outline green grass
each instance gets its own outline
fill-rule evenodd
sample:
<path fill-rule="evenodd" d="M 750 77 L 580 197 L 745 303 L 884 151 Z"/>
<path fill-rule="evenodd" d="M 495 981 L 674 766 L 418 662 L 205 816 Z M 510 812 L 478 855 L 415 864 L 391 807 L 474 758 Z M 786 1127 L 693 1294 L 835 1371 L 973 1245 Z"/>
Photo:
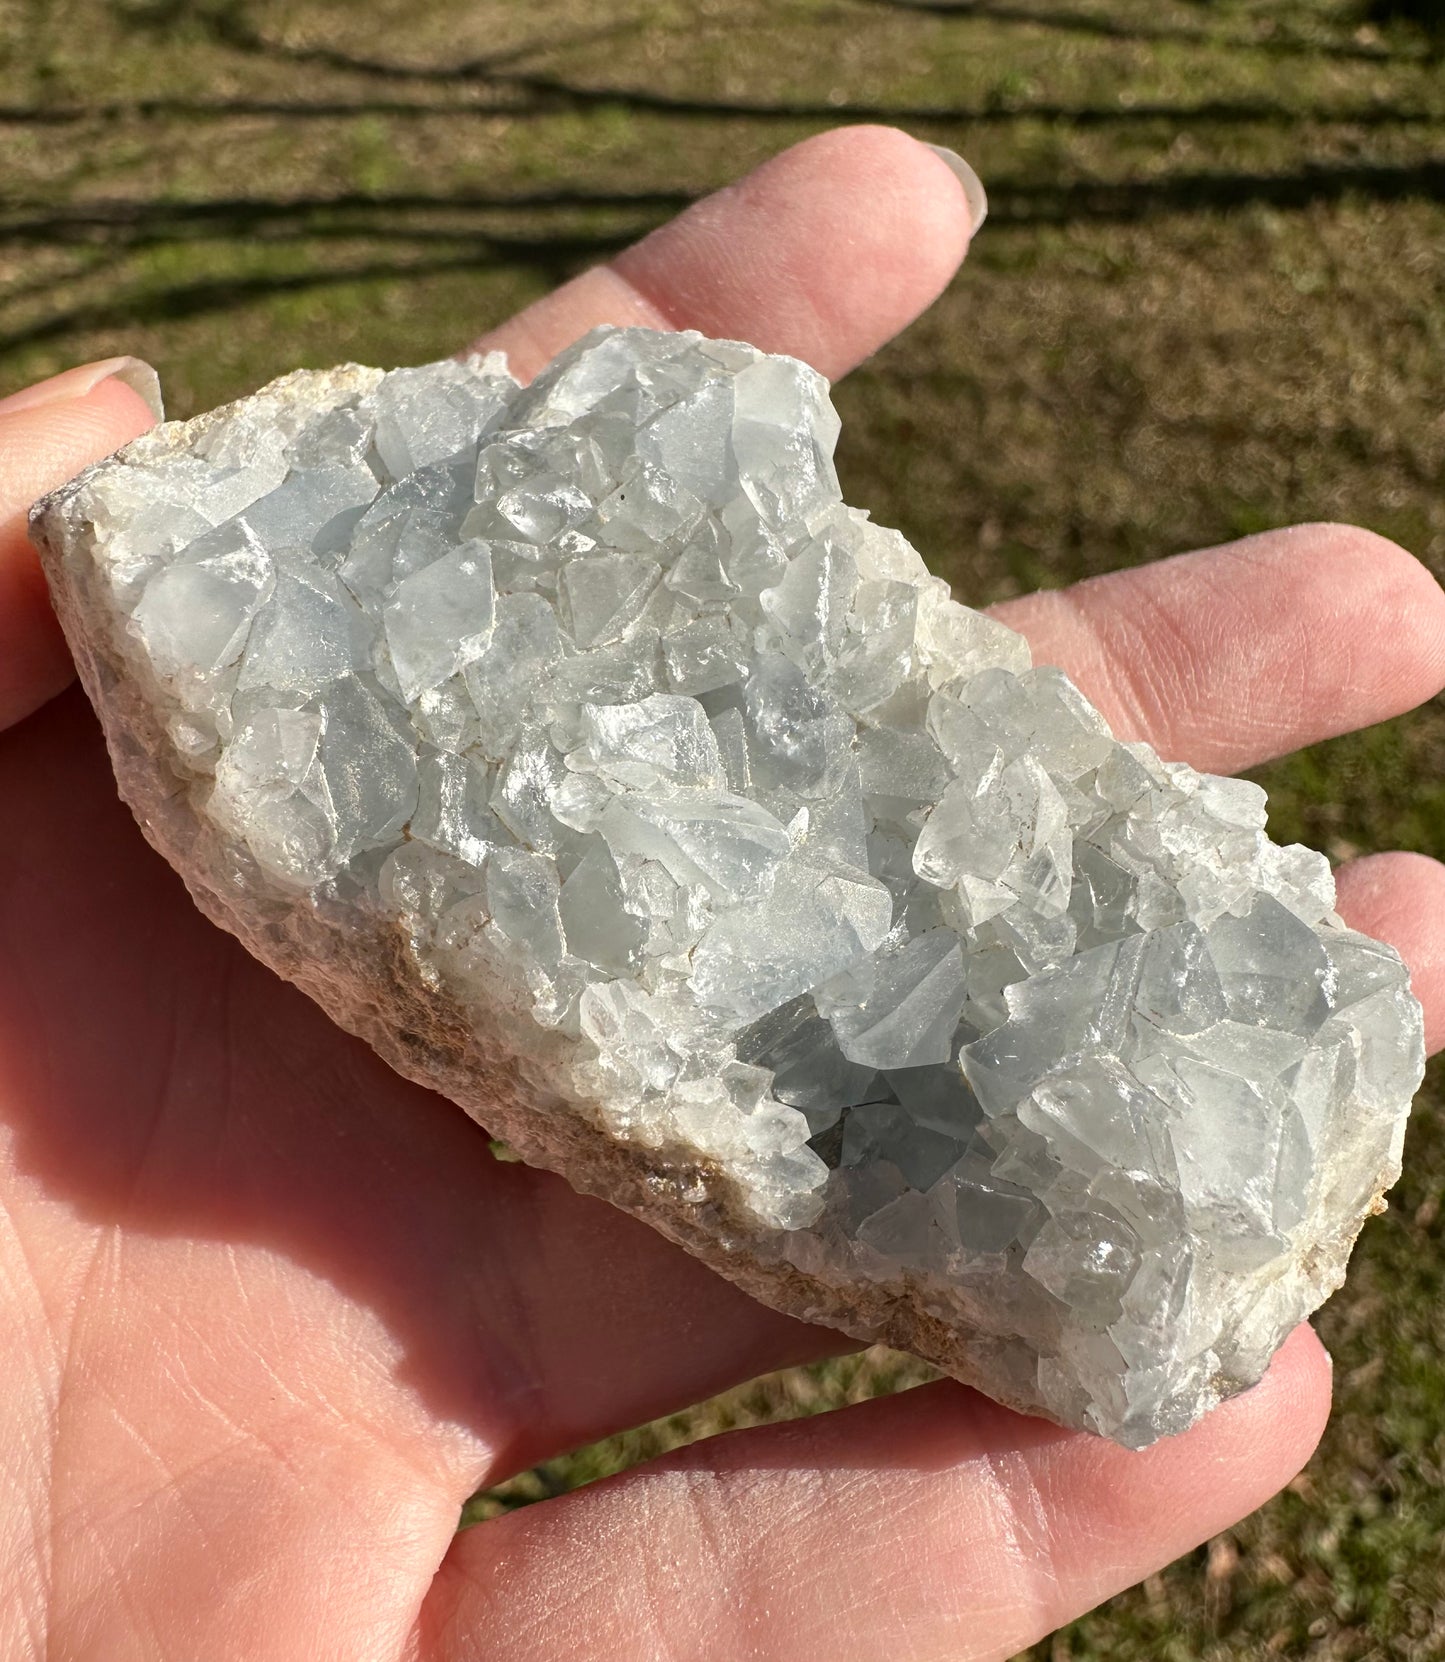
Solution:
<path fill-rule="evenodd" d="M 137 350 L 159 365 L 174 413 L 189 414 L 299 363 L 433 357 L 785 144 L 839 120 L 888 119 L 967 152 L 989 185 L 993 213 L 961 279 L 925 319 L 839 389 L 847 493 L 909 534 L 970 601 L 981 602 L 1302 518 L 1352 519 L 1399 539 L 1444 573 L 1445 93 L 1438 5 L 1416 0 L 985 0 L 949 11 L 880 0 L 430 0 L 0 0 L 0 390 L 86 357 Z M 1441 1283 L 1445 1143 L 1438 1072 L 1422 1094 L 1392 1210 L 1365 1231 L 1348 1284 L 1319 1322 L 1337 1363 L 1338 1406 L 1320 1455 L 1289 1493 L 1219 1540 L 1037 1648 L 1036 1657 L 1152 1662 L 1281 1657 L 1435 1659 L 1445 1653 L 1445 1304 Z M 1336 856 L 1394 845 L 1445 855 L 1445 709 L 1434 708 L 1264 768 L 1277 835 L 1314 842 Z M 549 1496 L 697 1436 L 879 1394 L 925 1376 L 911 1360 L 875 1353 L 774 1377 L 526 1474 L 472 1503 L 473 1519 Z"/>

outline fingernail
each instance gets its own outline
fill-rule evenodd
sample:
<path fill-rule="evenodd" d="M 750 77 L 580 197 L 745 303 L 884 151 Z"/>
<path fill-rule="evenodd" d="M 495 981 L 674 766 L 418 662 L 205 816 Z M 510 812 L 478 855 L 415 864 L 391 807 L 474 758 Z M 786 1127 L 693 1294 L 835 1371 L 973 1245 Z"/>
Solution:
<path fill-rule="evenodd" d="M 164 410 L 158 374 L 151 365 L 134 356 L 119 356 L 70 369 L 0 400 L 0 414 L 8 414 L 83 398 L 106 380 L 119 380 L 142 398 L 158 422 L 164 420 Z"/>
<path fill-rule="evenodd" d="M 931 144 L 926 146 L 941 158 L 960 181 L 964 191 L 970 214 L 970 236 L 976 234 L 986 218 L 988 210 L 987 196 L 983 184 L 975 170 L 960 154 L 944 146 Z"/>

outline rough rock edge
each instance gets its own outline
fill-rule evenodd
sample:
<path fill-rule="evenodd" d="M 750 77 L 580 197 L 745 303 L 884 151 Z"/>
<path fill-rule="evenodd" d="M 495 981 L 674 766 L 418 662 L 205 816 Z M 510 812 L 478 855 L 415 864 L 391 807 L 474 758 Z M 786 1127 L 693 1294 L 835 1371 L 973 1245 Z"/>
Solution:
<path fill-rule="evenodd" d="M 513 1023 L 531 1013 L 498 1008 L 487 1032 L 479 1032 L 458 1002 L 423 979 L 404 930 L 378 922 L 370 933 L 329 922 L 324 910 L 305 901 L 272 903 L 261 927 L 200 876 L 225 870 L 224 840 L 188 801 L 192 774 L 172 763 L 175 749 L 147 699 L 133 685 L 117 644 L 91 631 L 88 608 L 67 560 L 73 549 L 89 552 L 66 516 L 71 501 L 96 473 L 134 462 L 146 465 L 192 445 L 236 407 L 228 405 L 152 430 L 37 502 L 29 520 L 56 612 L 101 723 L 121 793 L 150 844 L 178 871 L 199 909 L 281 977 L 298 985 L 342 1028 L 368 1042 L 399 1074 L 450 1099 L 526 1161 L 642 1220 L 761 1302 L 789 1316 L 831 1327 L 863 1343 L 882 1343 L 918 1356 L 1009 1408 L 1062 1422 L 1033 1395 L 1010 1389 L 965 1354 L 972 1331 L 930 1309 L 927 1291 L 907 1275 L 902 1289 L 807 1273 L 781 1258 L 778 1232 L 758 1223 L 723 1168 L 677 1145 L 654 1149 L 621 1142 L 600 1126 L 595 1106 L 567 1101 L 530 1079 L 504 1037 Z M 299 370 L 272 382 L 241 403 L 265 398 L 322 411 L 370 390 L 384 372 L 350 363 L 327 371 Z M 1383 1211 L 1398 1170 L 1385 1172 L 1368 1209 L 1339 1232 L 1328 1294 L 1342 1284 L 1351 1246 L 1366 1216 Z M 1215 1375 L 1203 1413 L 1254 1383 Z M 257 896 L 245 895 L 243 903 L 260 912 Z"/>

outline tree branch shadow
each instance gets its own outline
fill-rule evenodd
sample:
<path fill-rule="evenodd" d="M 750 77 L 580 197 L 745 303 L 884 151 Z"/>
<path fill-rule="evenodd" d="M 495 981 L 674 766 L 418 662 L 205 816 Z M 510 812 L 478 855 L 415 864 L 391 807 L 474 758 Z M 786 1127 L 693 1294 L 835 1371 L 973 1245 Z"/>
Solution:
<path fill-rule="evenodd" d="M 1445 201 L 1445 159 L 1405 163 L 1372 163 L 1308 166 L 1286 173 L 1225 172 L 1178 174 L 1162 179 L 1080 183 L 1061 187 L 1007 182 L 990 186 L 990 219 L 1021 224 L 1062 224 L 1083 221 L 1131 222 L 1166 214 L 1232 211 L 1254 206 L 1298 210 L 1358 195 L 1375 201 Z"/>
<path fill-rule="evenodd" d="M 556 283 L 582 263 L 607 257 L 633 241 L 631 232 L 594 236 L 500 239 L 450 255 L 410 261 L 364 261 L 300 272 L 227 275 L 149 288 L 144 292 L 78 304 L 33 322 L 0 331 L 0 354 L 59 338 L 76 331 L 113 330 L 153 323 L 171 323 L 228 309 L 255 300 L 350 284 L 390 282 L 467 271 L 531 269 Z"/>
<path fill-rule="evenodd" d="M 638 87 L 593 87 L 560 74 L 517 67 L 541 55 L 595 45 L 655 27 L 643 17 L 556 37 L 536 37 L 500 51 L 445 65 L 419 64 L 363 54 L 330 44 L 295 44 L 270 37 L 253 23 L 242 0 L 153 0 L 168 18 L 183 14 L 217 43 L 246 55 L 384 81 L 436 86 L 471 84 L 519 100 L 508 114 L 542 114 L 603 104 L 680 117 L 883 120 L 1038 118 L 1087 123 L 1122 119 L 1299 120 L 1302 112 L 1257 101 L 1216 101 L 1185 109 L 1163 103 L 1129 110 L 1058 106 L 971 112 L 947 106 L 891 106 L 865 101 L 745 100 L 705 98 Z M 848 0 L 854 6 L 1033 26 L 1122 41 L 1148 41 L 1383 63 L 1426 59 L 1431 52 L 1404 54 L 1351 42 L 1310 42 L 1287 38 L 1221 39 L 1214 31 L 1170 29 L 1123 22 L 1094 13 L 1029 8 L 998 0 Z M 1369 109 L 1341 119 L 1389 120 L 1387 109 Z M 1397 4 L 1437 4 L 1439 0 L 1389 0 Z M 1403 119 L 1440 120 L 1422 111 Z M 200 113 L 204 101 L 193 101 L 190 113 Z M 387 111 L 411 115 L 411 106 Z M 186 113 L 174 103 L 168 113 Z"/>
<path fill-rule="evenodd" d="M 462 270 L 531 269 L 554 281 L 618 251 L 663 216 L 661 211 L 620 228 L 509 233 L 477 228 L 450 229 L 329 217 L 340 214 L 495 213 L 512 208 L 580 204 L 671 210 L 690 199 L 686 193 L 611 193 L 545 192 L 523 197 L 433 195 L 345 196 L 287 201 L 101 204 L 60 211 L 45 218 L 0 225 L 0 247 L 8 242 L 55 243 L 69 235 L 84 243 L 111 235 L 119 252 L 196 235 L 243 242 L 268 237 L 298 242 L 338 237 L 418 246 L 449 241 L 455 251 L 419 259 L 361 260 L 304 271 L 208 277 L 73 306 L 0 333 L 0 352 L 60 337 L 74 330 L 108 329 L 192 317 L 274 295 L 345 284 L 403 280 Z M 1258 206 L 1294 211 L 1358 196 L 1377 201 L 1445 201 L 1445 159 L 1407 164 L 1368 164 L 1310 167 L 1282 174 L 1197 173 L 1147 181 L 1081 182 L 1059 186 L 1002 179 L 990 184 L 990 212 L 994 223 L 1019 227 L 1138 222 L 1166 215 L 1220 213 Z"/>
<path fill-rule="evenodd" d="M 560 188 L 517 193 L 487 192 L 352 192 L 279 198 L 255 197 L 74 203 L 59 207 L 20 201 L 0 205 L 0 244 L 41 245 L 91 244 L 99 237 L 121 246 L 186 240 L 191 237 L 374 237 L 398 234 L 393 220 L 437 214 L 514 215 L 532 212 L 647 211 L 656 214 L 675 213 L 697 198 L 688 190 L 597 190 Z M 413 227 L 399 233 L 422 239 L 428 234 L 426 227 Z M 462 234 L 476 234 L 473 225 Z"/>
<path fill-rule="evenodd" d="M 382 116 L 403 118 L 462 117 L 502 114 L 530 115 L 544 113 L 525 101 L 483 100 L 475 97 L 444 102 L 396 98 L 318 98 L 305 100 L 255 97 L 205 98 L 160 95 L 83 104 L 0 104 L 0 124 L 51 127 L 165 118 L 198 121 L 251 117 L 301 121 Z"/>
<path fill-rule="evenodd" d="M 1403 109 L 1382 100 L 1352 108 L 1304 109 L 1268 99 L 1210 99 L 1188 106 L 1165 100 L 1123 105 L 990 102 L 970 108 L 948 103 L 892 104 L 869 100 L 716 98 L 636 86 L 591 86 L 560 73 L 523 67 L 541 55 L 593 46 L 655 27 L 642 17 L 552 37 L 536 36 L 503 50 L 449 64 L 419 64 L 360 53 L 335 45 L 278 41 L 257 27 L 241 0 L 111 0 L 112 15 L 131 28 L 165 32 L 187 23 L 217 44 L 246 56 L 403 86 L 471 91 L 446 101 L 380 95 L 358 98 L 321 95 L 306 98 L 157 96 L 68 104 L 46 102 L 0 105 L 0 124 L 50 126 L 143 119 L 213 120 L 246 116 L 295 121 L 383 116 L 405 119 L 476 116 L 480 111 L 524 120 L 605 107 L 677 119 L 922 122 L 1046 122 L 1082 127 L 1156 123 L 1291 125 L 1303 121 L 1347 123 L 1358 126 L 1440 125 L 1445 115 L 1425 108 Z M 1073 31 L 1121 41 L 1155 41 L 1388 62 L 1405 56 L 1361 45 L 1266 38 L 1222 41 L 1213 32 L 1155 28 L 1085 12 L 1038 10 L 1000 0 L 847 0 L 847 5 L 966 19 L 982 19 Z"/>
<path fill-rule="evenodd" d="M 419 119 L 503 114 L 510 119 L 548 117 L 565 110 L 616 108 L 683 119 L 718 120 L 851 121 L 1008 124 L 1030 121 L 1080 127 L 1123 126 L 1165 122 L 1178 125 L 1261 124 L 1287 127 L 1307 122 L 1368 127 L 1443 126 L 1445 112 L 1375 102 L 1357 106 L 1302 108 L 1260 99 L 1217 99 L 1189 105 L 1163 101 L 1102 105 L 1049 103 L 920 104 L 908 105 L 845 101 L 713 100 L 626 87 L 582 87 L 549 76 L 510 79 L 510 99 L 428 102 L 399 99 L 280 100 L 240 98 L 210 100 L 159 96 L 86 105 L 0 104 L 0 125 L 55 127 L 139 119 L 221 120 L 246 116 L 298 121 L 382 116 Z"/>

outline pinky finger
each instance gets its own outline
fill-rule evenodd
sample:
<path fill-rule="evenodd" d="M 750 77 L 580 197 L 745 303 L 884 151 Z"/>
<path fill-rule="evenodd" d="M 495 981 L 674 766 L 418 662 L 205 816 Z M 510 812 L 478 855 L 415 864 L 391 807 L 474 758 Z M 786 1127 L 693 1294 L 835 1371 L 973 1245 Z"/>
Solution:
<path fill-rule="evenodd" d="M 457 1538 L 424 1607 L 415 1655 L 423 1662 L 538 1662 L 553 1658 L 688 1662 L 743 1655 L 759 1662 L 861 1662 L 885 1655 L 935 1662 L 1005 1658 L 1232 1523 L 1286 1484 L 1313 1451 L 1328 1409 L 1330 1365 L 1313 1333 L 1302 1327 L 1283 1348 L 1264 1381 L 1184 1434 L 1139 1453 L 1011 1413 L 949 1381 L 811 1419 L 719 1437 L 575 1494 L 483 1524 Z"/>

